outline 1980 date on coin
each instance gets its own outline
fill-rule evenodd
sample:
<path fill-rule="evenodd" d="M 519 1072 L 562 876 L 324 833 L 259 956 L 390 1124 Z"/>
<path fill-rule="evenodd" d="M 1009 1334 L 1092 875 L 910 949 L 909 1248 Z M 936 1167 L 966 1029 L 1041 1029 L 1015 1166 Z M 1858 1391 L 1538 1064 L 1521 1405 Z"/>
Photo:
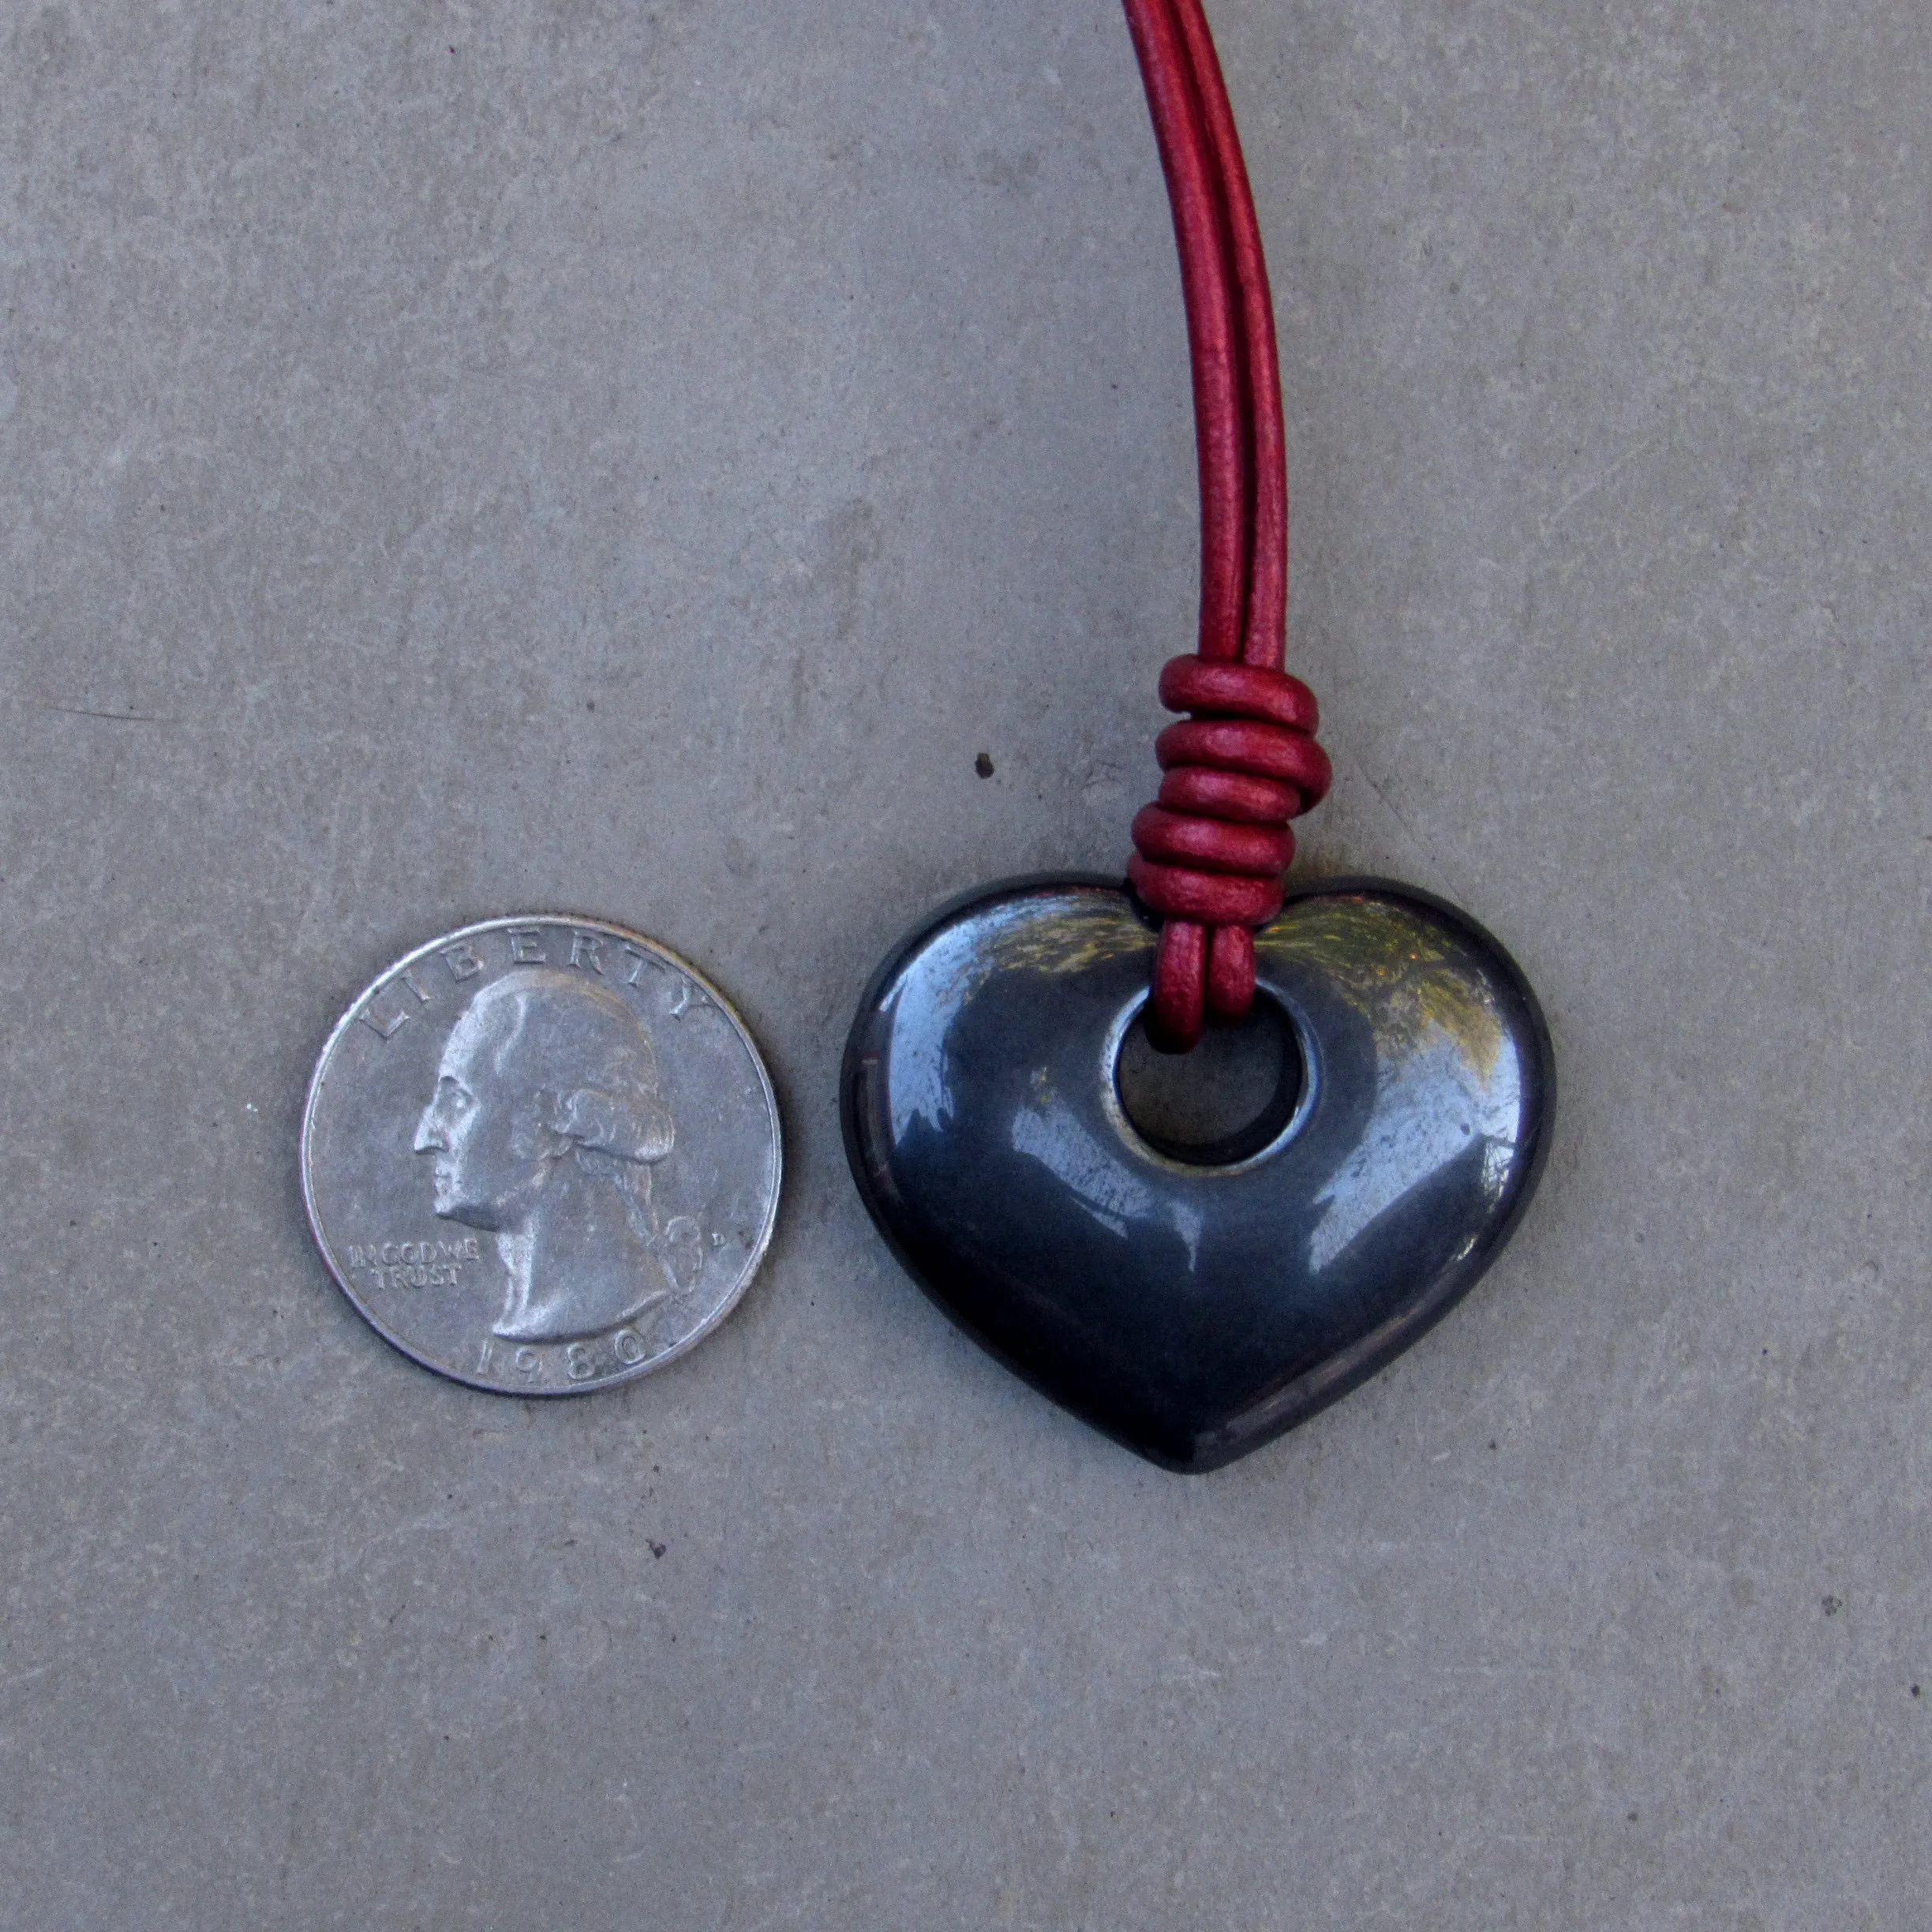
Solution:
<path fill-rule="evenodd" d="M 372 1326 L 417 1362 L 473 1387 L 516 1395 L 578 1394 L 642 1374 L 691 1348 L 729 1313 L 762 1260 L 775 1221 L 781 1168 L 780 1122 L 770 1080 L 751 1036 L 722 995 L 685 961 L 648 938 L 600 920 L 543 915 L 492 920 L 442 936 L 402 959 L 357 999 L 330 1036 L 312 1082 L 302 1128 L 301 1174 L 312 1229 L 335 1278 Z"/>

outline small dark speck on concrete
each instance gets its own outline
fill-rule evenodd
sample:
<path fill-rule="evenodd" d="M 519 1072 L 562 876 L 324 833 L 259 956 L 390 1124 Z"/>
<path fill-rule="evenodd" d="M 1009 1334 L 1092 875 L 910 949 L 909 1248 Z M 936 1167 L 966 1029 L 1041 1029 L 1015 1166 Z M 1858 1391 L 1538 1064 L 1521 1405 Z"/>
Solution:
<path fill-rule="evenodd" d="M 1922 1694 L 1922 1689 L 1920 1685 L 1915 1683 L 1910 1687 L 1910 1695 L 1915 1699 L 1921 1698 Z"/>
<path fill-rule="evenodd" d="M 988 752 L 981 751 L 976 756 L 974 762 L 974 768 L 978 776 L 983 779 L 989 778 L 993 776 L 995 769 L 994 762 Z"/>
<path fill-rule="evenodd" d="M 1828 1594 L 1822 1599 L 1822 1607 L 1824 1615 L 1828 1617 L 1836 1616 L 1844 1608 L 1843 1600 L 1837 1596 Z"/>
<path fill-rule="evenodd" d="M 586 712 L 593 713 L 595 710 L 595 700 L 586 700 L 585 706 Z"/>
<path fill-rule="evenodd" d="M 1488 1445 L 1489 1450 L 1495 1451 L 1498 1448 L 1497 1440 L 1491 1440 Z"/>
<path fill-rule="evenodd" d="M 663 1543 L 653 1541 L 647 1544 L 654 1559 L 661 1559 L 666 1552 L 668 1545 Z"/>
<path fill-rule="evenodd" d="M 1638 1821 L 1639 1814 L 1637 1810 L 1632 1810 L 1627 1814 L 1627 1822 L 1634 1823 Z"/>

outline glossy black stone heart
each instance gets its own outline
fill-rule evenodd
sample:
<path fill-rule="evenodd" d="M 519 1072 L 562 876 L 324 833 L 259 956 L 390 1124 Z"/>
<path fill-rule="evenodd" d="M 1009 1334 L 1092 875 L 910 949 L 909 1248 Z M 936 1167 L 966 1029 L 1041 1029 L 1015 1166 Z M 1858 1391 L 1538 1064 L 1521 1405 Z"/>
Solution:
<path fill-rule="evenodd" d="M 1252 1134 L 1203 1166 L 1200 1149 L 1155 1146 L 1128 1118 L 1117 1069 L 1145 997 L 1156 931 L 1123 888 L 1105 882 L 1050 880 L 996 886 L 942 910 L 888 957 L 861 1003 L 844 1059 L 841 1106 L 851 1168 L 874 1218 L 909 1271 L 946 1312 L 1008 1365 L 1086 1421 L 1168 1469 L 1205 1471 L 1249 1452 L 1346 1393 L 1416 1340 L 1466 1293 L 1503 1245 L 1533 1189 L 1549 1134 L 1555 1076 L 1548 1031 L 1525 978 L 1496 942 L 1455 909 L 1417 891 L 1373 881 L 1343 881 L 1297 893 L 1256 940 L 1258 1003 L 1286 1017 L 1290 1076 Z"/>

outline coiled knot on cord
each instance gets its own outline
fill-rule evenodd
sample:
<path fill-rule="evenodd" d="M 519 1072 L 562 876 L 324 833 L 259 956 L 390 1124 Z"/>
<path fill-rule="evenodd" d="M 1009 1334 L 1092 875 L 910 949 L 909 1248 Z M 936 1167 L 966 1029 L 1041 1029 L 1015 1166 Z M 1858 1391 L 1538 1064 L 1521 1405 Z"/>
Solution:
<path fill-rule="evenodd" d="M 1283 877 L 1295 851 L 1289 822 L 1320 801 L 1331 781 L 1331 761 L 1314 739 L 1319 717 L 1314 694 L 1299 680 L 1277 668 L 1189 655 L 1171 659 L 1160 675 L 1159 695 L 1167 709 L 1189 714 L 1160 732 L 1155 749 L 1164 775 L 1156 799 L 1134 818 L 1129 879 L 1144 904 L 1165 919 L 1147 1018 L 1150 1037 L 1164 1050 L 1185 1051 L 1199 1038 L 1208 1011 L 1234 1020 L 1249 1009 L 1256 986 L 1252 929 L 1271 921 L 1283 904 Z"/>

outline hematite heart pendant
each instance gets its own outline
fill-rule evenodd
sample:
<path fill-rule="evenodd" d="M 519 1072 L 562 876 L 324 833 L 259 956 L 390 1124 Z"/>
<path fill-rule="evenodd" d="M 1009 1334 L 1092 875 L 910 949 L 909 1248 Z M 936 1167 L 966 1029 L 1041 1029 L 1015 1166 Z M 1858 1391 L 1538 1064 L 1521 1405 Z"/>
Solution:
<path fill-rule="evenodd" d="M 1157 931 L 1122 888 L 1102 881 L 1045 880 L 995 886 L 943 909 L 887 957 L 861 1003 L 844 1058 L 841 1106 L 850 1165 L 872 1215 L 907 1268 L 945 1312 L 1008 1365 L 1087 1421 L 1167 1469 L 1204 1472 L 1247 1454 L 1340 1397 L 1417 1339 L 1467 1291 L 1503 1245 L 1533 1190 L 1548 1141 L 1554 1095 L 1553 1053 L 1533 993 L 1501 946 L 1457 910 L 1416 890 L 1368 880 L 1303 889 L 1256 938 L 1258 1007 L 1286 1040 L 1282 1076 L 1245 1133 L 1215 1147 L 1156 1144 L 1129 1118 L 1119 1070 L 1146 993 Z"/>

